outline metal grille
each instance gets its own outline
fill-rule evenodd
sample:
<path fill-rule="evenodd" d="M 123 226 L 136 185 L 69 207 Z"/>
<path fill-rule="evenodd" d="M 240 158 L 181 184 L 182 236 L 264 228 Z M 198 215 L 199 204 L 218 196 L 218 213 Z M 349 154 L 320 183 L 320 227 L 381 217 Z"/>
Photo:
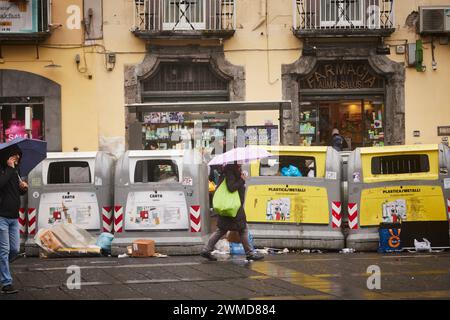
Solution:
<path fill-rule="evenodd" d="M 398 156 L 392 156 L 374 157 L 371 164 L 372 168 L 372 174 L 398 174 L 413 173 L 428 172 L 430 168 L 429 167 L 429 160 L 427 155 L 400 155 Z"/>
<path fill-rule="evenodd" d="M 207 64 L 161 64 L 159 71 L 152 77 L 143 81 L 143 89 L 145 92 L 154 91 L 216 91 L 228 91 L 228 81 L 219 78 L 212 72 Z"/>
<path fill-rule="evenodd" d="M 235 0 L 135 0 L 135 5 L 133 9 L 134 23 L 133 30 L 138 31 L 186 30 L 235 30 L 236 20 L 236 11 Z"/>
<path fill-rule="evenodd" d="M 395 28 L 394 15 L 394 0 L 293 0 L 294 10 L 294 28 L 298 30 L 325 29 L 350 29 L 354 28 L 375 29 Z"/>

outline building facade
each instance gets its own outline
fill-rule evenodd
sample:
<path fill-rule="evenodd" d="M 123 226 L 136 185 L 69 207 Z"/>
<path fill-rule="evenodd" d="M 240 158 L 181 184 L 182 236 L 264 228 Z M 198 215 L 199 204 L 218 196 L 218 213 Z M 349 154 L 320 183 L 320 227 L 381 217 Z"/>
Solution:
<path fill-rule="evenodd" d="M 118 154 L 127 149 L 161 148 L 208 147 L 215 138 L 225 136 L 231 144 L 236 138 L 243 143 L 279 143 L 295 145 L 328 145 L 333 128 L 339 129 L 352 149 L 362 146 L 445 142 L 450 132 L 450 116 L 448 110 L 450 73 L 450 0 L 423 0 L 409 1 L 387 0 L 146 0 L 4 0 L 0 2 L 0 76 L 1 128 L 0 138 L 4 141 L 22 135 L 45 139 L 51 151 L 108 150 Z M 25 128 L 25 114 L 31 114 L 33 122 Z"/>

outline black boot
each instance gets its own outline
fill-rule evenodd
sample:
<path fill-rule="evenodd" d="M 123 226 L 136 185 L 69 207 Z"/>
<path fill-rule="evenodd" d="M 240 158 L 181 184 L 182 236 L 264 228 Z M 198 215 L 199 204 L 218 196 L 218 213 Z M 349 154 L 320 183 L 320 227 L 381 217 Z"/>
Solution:
<path fill-rule="evenodd" d="M 202 251 L 200 255 L 205 258 L 211 261 L 217 261 L 217 258 L 212 255 L 211 252 L 206 251 Z"/>
<path fill-rule="evenodd" d="M 18 293 L 18 289 L 17 291 L 12 285 L 6 285 L 2 287 L 1 292 L 3 294 L 13 294 Z"/>
<path fill-rule="evenodd" d="M 255 253 L 251 252 L 253 253 L 247 254 L 246 258 L 248 259 L 246 260 L 251 260 L 255 261 L 264 259 L 264 256 L 261 254 Z"/>

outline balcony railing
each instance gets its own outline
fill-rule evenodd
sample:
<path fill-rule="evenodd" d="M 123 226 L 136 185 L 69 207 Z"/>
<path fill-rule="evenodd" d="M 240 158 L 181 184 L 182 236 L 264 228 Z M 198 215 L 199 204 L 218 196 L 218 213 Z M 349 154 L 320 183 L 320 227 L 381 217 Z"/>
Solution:
<path fill-rule="evenodd" d="M 51 0 L 11 0 L 7 1 L 3 1 L 0 5 L 0 40 L 2 43 L 15 42 L 37 42 L 45 40 L 50 34 Z"/>
<path fill-rule="evenodd" d="M 161 38 L 212 37 L 228 38 L 234 34 L 236 23 L 236 11 L 235 0 L 135 0 L 135 5 L 133 9 L 134 23 L 132 30 L 138 37 L 145 38 Z"/>
<path fill-rule="evenodd" d="M 293 20 L 294 32 L 299 36 L 324 36 L 337 35 L 356 36 L 360 35 L 364 36 L 373 34 L 383 36 L 389 35 L 395 30 L 394 11 L 394 0 L 293 0 L 294 12 L 294 22 Z"/>

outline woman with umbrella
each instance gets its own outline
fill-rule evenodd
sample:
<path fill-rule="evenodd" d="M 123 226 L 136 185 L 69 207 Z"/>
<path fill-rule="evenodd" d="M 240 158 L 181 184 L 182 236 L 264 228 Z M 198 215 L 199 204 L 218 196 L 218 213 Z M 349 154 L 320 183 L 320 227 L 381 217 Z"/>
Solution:
<path fill-rule="evenodd" d="M 7 294 L 17 293 L 12 284 L 12 278 L 10 273 L 9 264 L 18 254 L 20 249 L 20 237 L 18 220 L 20 204 L 20 196 L 26 193 L 28 189 L 27 183 L 21 180 L 17 169 L 22 157 L 22 152 L 15 144 L 5 149 L 1 150 L 0 159 L 0 251 L 0 280 L 2 287 L 1 292 Z"/>
<path fill-rule="evenodd" d="M 242 172 L 242 168 L 240 163 L 263 158 L 271 156 L 271 154 L 262 149 L 248 147 L 244 148 L 236 148 L 227 152 L 217 156 L 209 162 L 209 166 L 223 164 L 225 166 L 218 184 L 218 186 L 225 182 L 229 193 L 238 192 L 241 204 L 235 217 L 230 217 L 218 215 L 217 229 L 210 237 L 201 254 L 203 257 L 213 261 L 217 260 L 212 254 L 215 244 L 229 231 L 236 231 L 238 232 L 248 260 L 259 260 L 264 259 L 262 255 L 255 254 L 252 247 L 249 242 L 248 235 L 248 230 L 246 216 L 244 209 L 245 185 L 246 175 Z"/>
<path fill-rule="evenodd" d="M 211 236 L 207 244 L 201 254 L 204 257 L 212 261 L 218 260 L 211 254 L 216 243 L 230 230 L 239 232 L 240 238 L 248 260 L 260 260 L 264 256 L 253 253 L 253 249 L 249 243 L 246 217 L 243 205 L 245 193 L 245 175 L 242 173 L 241 166 L 237 164 L 227 164 L 224 169 L 219 184 L 226 182 L 226 186 L 229 192 L 233 192 L 238 191 L 241 205 L 235 218 L 218 215 L 217 229 Z"/>

